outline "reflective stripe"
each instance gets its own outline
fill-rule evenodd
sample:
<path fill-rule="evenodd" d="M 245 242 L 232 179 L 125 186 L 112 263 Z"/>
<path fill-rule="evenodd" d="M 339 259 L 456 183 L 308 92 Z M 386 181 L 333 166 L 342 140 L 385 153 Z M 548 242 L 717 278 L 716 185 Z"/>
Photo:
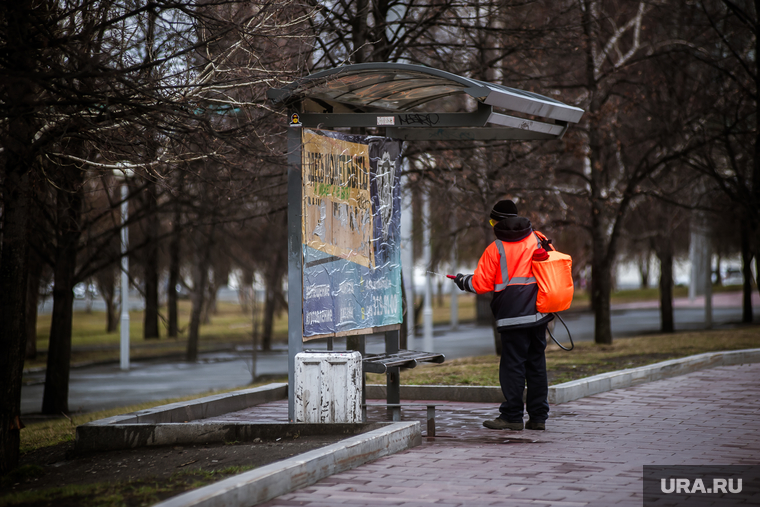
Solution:
<path fill-rule="evenodd" d="M 547 314 L 540 313 L 536 313 L 535 315 L 524 316 L 509 318 L 500 319 L 496 321 L 497 327 L 501 327 L 533 323 L 537 322 L 543 318 L 547 316 Z"/>
<path fill-rule="evenodd" d="M 498 292 L 505 289 L 509 283 L 508 272 L 508 268 L 506 258 L 506 254 L 502 240 L 496 240 L 497 248 L 499 252 L 500 256 L 500 263 L 502 283 L 494 285 L 494 290 Z"/>
<path fill-rule="evenodd" d="M 509 280 L 508 285 L 524 284 L 537 283 L 536 279 L 533 277 L 513 277 L 513 278 Z"/>
<path fill-rule="evenodd" d="M 500 255 L 500 262 L 502 282 L 503 283 L 494 285 L 494 291 L 498 292 L 504 290 L 508 285 L 528 284 L 537 283 L 535 277 L 515 277 L 509 280 L 508 267 L 506 259 L 506 254 L 503 241 L 499 240 L 496 240 L 496 244 Z M 538 248 L 540 248 L 540 242 L 538 237 L 534 235 L 537 240 Z"/>
<path fill-rule="evenodd" d="M 464 280 L 464 284 L 465 290 L 469 292 L 476 293 L 476 292 L 472 284 L 473 275 L 467 275 Z"/>

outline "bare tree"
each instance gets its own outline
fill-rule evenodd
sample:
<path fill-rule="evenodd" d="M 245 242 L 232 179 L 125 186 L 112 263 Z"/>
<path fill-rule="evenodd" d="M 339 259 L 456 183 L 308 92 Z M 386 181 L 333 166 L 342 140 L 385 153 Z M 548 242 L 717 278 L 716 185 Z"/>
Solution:
<path fill-rule="evenodd" d="M 68 225 L 59 233 L 60 245 L 81 240 L 81 189 L 91 171 L 109 172 L 128 163 L 136 172 L 164 180 L 159 170 L 192 159 L 213 159 L 224 165 L 226 156 L 252 147 L 268 152 L 272 139 L 256 130 L 261 118 L 266 115 L 262 90 L 290 72 L 298 72 L 300 45 L 277 44 L 277 37 L 298 38 L 310 10 L 295 3 L 259 4 L 221 0 L 191 6 L 169 2 L 98 2 L 91 0 L 5 2 L 0 9 L 0 39 L 4 80 L 0 90 L 0 145 L 2 149 L 2 251 L 0 255 L 0 310 L 3 321 L 0 344 L 5 352 L 0 363 L 0 450 L 0 470 L 7 471 L 17 463 L 21 372 L 26 341 L 26 303 L 29 213 L 32 185 L 66 184 L 56 191 L 56 214 Z M 69 250 L 61 250 L 56 263 L 56 293 L 62 304 L 54 312 L 66 330 L 51 343 L 51 355 L 57 363 L 48 372 L 58 385 L 45 389 L 45 412 L 67 412 L 68 368 L 70 349 L 71 304 L 65 292 L 71 293 L 72 269 L 78 262 Z M 152 152 L 146 142 L 159 139 L 161 148 Z M 230 94 L 231 89 L 247 89 L 248 94 Z M 145 51 L 153 51 L 152 58 L 145 59 Z M 203 109 L 214 114 L 199 114 Z"/>
<path fill-rule="evenodd" d="M 689 73 L 703 84 L 701 92 L 706 107 L 704 120 L 698 133 L 706 140 L 704 149 L 694 153 L 689 159 L 690 166 L 700 173 L 710 177 L 734 204 L 740 214 L 744 282 L 743 297 L 743 322 L 752 322 L 752 282 L 751 263 L 754 257 L 756 270 L 760 277 L 760 123 L 758 94 L 760 87 L 760 72 L 758 68 L 757 55 L 760 44 L 760 6 L 754 1 L 716 0 L 689 4 L 680 11 L 688 15 L 690 28 L 678 47 L 678 55 L 692 62 Z M 755 285 L 760 290 L 759 280 L 755 280 Z"/>
<path fill-rule="evenodd" d="M 556 6 L 555 30 L 547 34 L 535 55 L 536 67 L 530 74 L 547 89 L 561 91 L 586 111 L 580 127 L 571 130 L 563 141 L 566 156 L 557 156 L 555 188 L 563 195 L 558 202 L 566 213 L 553 219 L 572 223 L 588 232 L 591 272 L 591 302 L 595 317 L 595 343 L 612 343 L 610 299 L 613 284 L 613 271 L 619 256 L 620 241 L 624 234 L 624 217 L 641 197 L 644 183 L 655 181 L 667 172 L 672 161 L 695 149 L 702 142 L 693 135 L 693 128 L 702 118 L 694 107 L 682 110 L 655 96 L 663 89 L 671 96 L 673 91 L 669 84 L 675 69 L 656 64 L 658 60 L 668 53 L 679 37 L 660 5 L 643 2 L 603 2 L 595 0 L 577 0 Z M 687 83 L 679 97 L 694 89 L 695 84 L 682 79 L 677 84 Z M 666 107 L 657 111 L 655 105 Z M 551 55 L 544 50 L 552 47 Z"/>

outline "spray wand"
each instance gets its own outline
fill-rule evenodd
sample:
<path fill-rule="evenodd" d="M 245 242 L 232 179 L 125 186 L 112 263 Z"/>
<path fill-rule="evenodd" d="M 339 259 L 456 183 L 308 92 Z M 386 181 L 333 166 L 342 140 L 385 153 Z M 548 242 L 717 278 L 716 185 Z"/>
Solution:
<path fill-rule="evenodd" d="M 450 279 L 454 279 L 457 277 L 454 275 L 447 274 L 445 275 L 440 273 L 429 271 L 426 272 L 432 274 L 439 276 L 444 276 Z"/>

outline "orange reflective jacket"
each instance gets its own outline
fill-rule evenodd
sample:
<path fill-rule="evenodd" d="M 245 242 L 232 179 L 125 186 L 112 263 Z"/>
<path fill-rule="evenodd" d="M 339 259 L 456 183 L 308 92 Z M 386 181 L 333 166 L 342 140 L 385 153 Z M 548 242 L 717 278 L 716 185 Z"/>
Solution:
<path fill-rule="evenodd" d="M 479 261 L 475 273 L 465 279 L 466 290 L 480 294 L 493 292 L 491 308 L 497 322 L 497 329 L 512 327 L 527 327 L 552 320 L 551 314 L 544 314 L 536 311 L 536 303 L 538 287 L 532 271 L 532 256 L 534 251 L 542 246 L 539 239 L 528 226 L 528 235 L 516 241 L 497 239 L 486 248 Z"/>
<path fill-rule="evenodd" d="M 487 292 L 504 290 L 508 285 L 529 284 L 536 284 L 532 271 L 532 253 L 541 246 L 535 235 L 530 235 L 523 240 L 515 243 L 506 243 L 500 240 L 496 240 L 488 246 L 479 261 L 472 280 L 472 286 L 476 293 L 482 294 Z"/>

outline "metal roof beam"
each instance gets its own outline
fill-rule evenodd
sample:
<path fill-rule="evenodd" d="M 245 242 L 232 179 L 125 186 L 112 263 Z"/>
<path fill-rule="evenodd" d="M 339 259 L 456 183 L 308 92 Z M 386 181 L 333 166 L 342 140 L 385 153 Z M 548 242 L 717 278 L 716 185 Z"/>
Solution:
<path fill-rule="evenodd" d="M 449 127 L 484 127 L 493 114 L 490 106 L 479 107 L 477 111 L 465 113 L 437 113 L 433 112 L 385 113 L 300 113 L 299 118 L 304 127 L 314 128 L 343 127 L 424 127 L 428 128 Z"/>
<path fill-rule="evenodd" d="M 481 128 L 386 128 L 386 136 L 407 141 L 443 141 L 460 140 L 464 141 L 485 140 L 545 140 L 556 139 L 557 135 L 527 130 L 510 128 L 492 128 L 485 127 Z"/>

